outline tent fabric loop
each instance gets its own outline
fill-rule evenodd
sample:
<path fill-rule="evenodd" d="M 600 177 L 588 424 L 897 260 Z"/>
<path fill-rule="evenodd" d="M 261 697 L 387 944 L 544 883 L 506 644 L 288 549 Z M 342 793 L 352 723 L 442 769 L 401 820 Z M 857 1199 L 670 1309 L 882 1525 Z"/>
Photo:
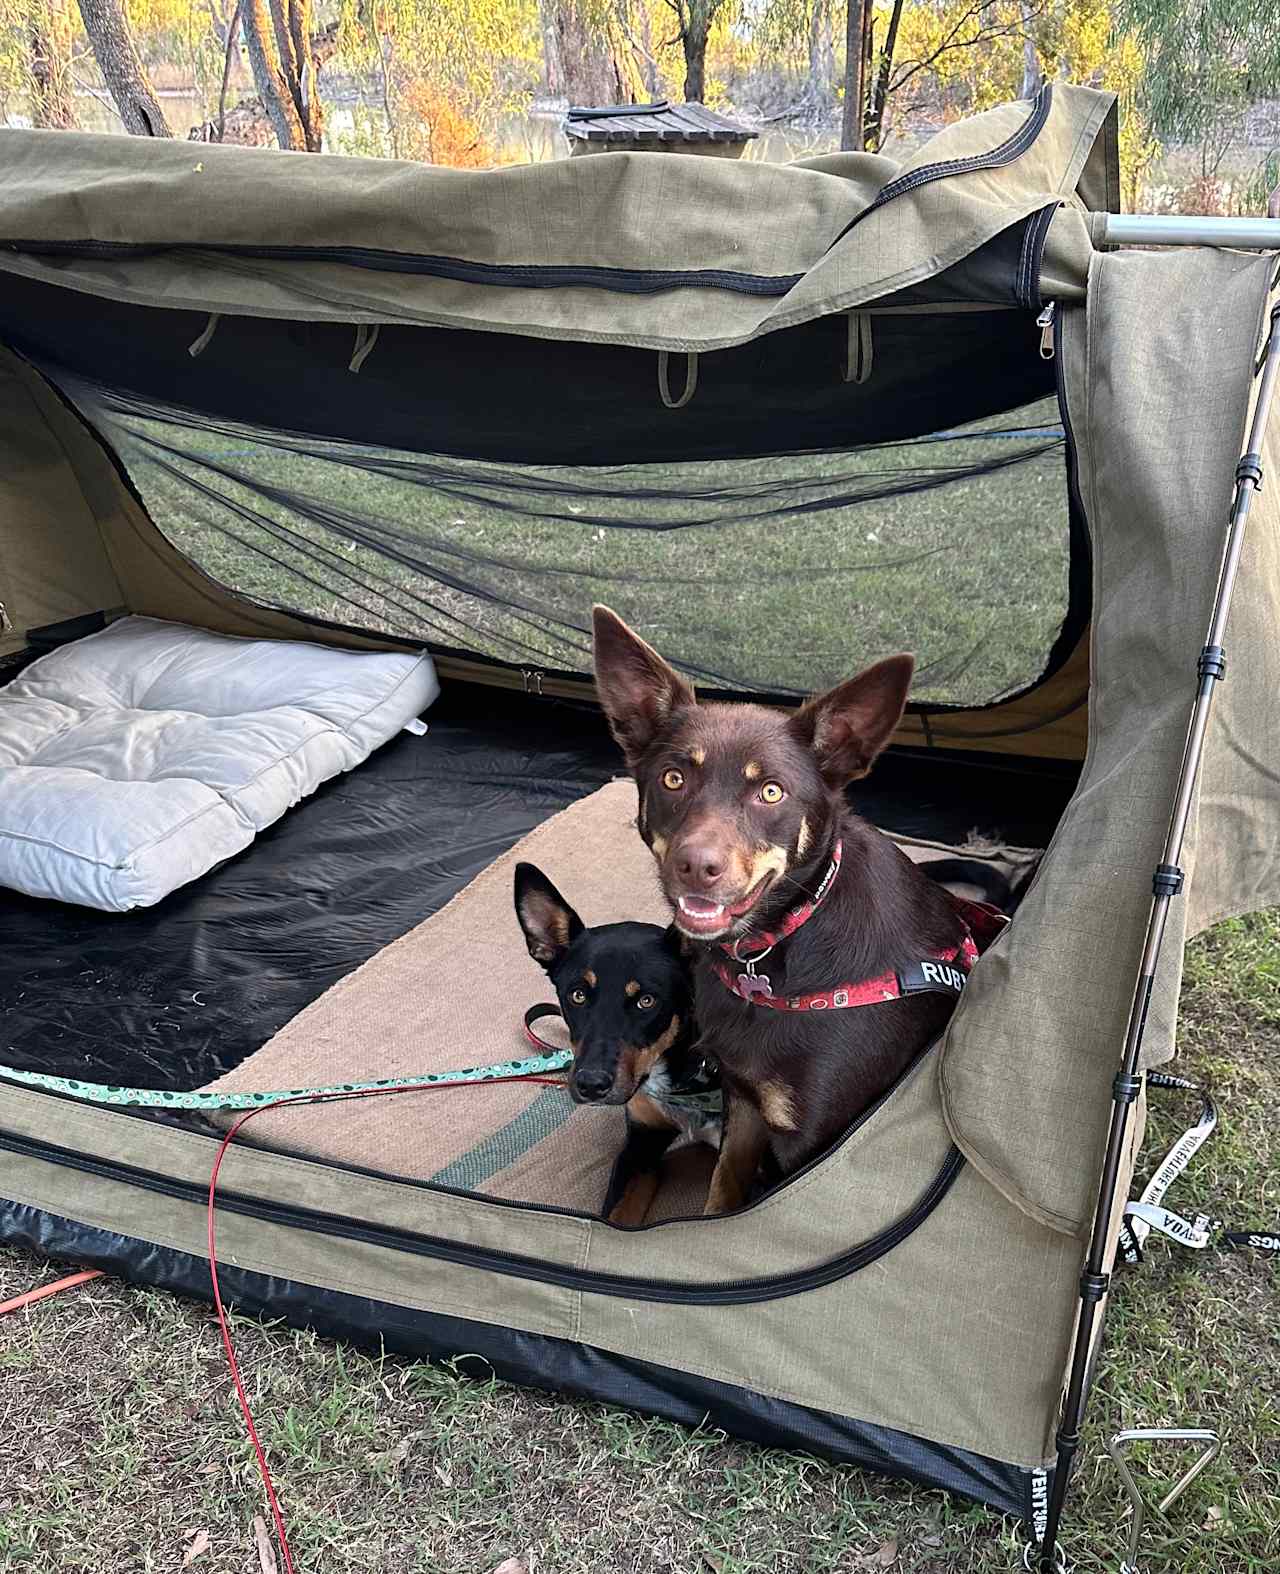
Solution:
<path fill-rule="evenodd" d="M 669 368 L 670 352 L 663 350 L 658 352 L 658 388 L 663 405 L 670 410 L 677 410 L 683 408 L 690 403 L 696 391 L 698 380 L 698 356 L 696 352 L 691 352 L 686 355 L 686 369 L 684 390 L 678 398 L 673 398 L 670 390 L 669 377 Z"/>
<path fill-rule="evenodd" d="M 854 311 L 847 314 L 847 329 L 846 352 L 843 379 L 846 383 L 865 384 L 870 378 L 873 366 L 873 341 L 871 315 L 864 312 Z"/>
<path fill-rule="evenodd" d="M 193 358 L 199 357 L 211 342 L 220 321 L 220 313 L 211 313 L 202 332 L 188 347 L 188 355 Z"/>
<path fill-rule="evenodd" d="M 362 324 L 357 326 L 354 347 L 348 369 L 352 374 L 359 374 L 363 365 L 376 345 L 380 330 L 381 324 L 368 325 Z"/>

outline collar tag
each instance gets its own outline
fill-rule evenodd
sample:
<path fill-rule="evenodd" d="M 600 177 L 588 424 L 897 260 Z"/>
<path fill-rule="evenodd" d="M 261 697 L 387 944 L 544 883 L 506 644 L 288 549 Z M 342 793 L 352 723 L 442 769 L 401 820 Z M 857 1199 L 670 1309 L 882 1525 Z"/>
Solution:
<path fill-rule="evenodd" d="M 770 980 L 766 975 L 758 974 L 751 969 L 736 976 L 736 991 L 744 1000 L 751 1001 L 757 997 L 767 999 L 772 997 L 773 991 Z"/>
<path fill-rule="evenodd" d="M 959 995 L 967 983 L 967 973 L 956 962 L 940 960 L 921 960 L 909 963 L 898 972 L 897 979 L 900 994 L 904 996 L 932 992 L 951 992 Z"/>

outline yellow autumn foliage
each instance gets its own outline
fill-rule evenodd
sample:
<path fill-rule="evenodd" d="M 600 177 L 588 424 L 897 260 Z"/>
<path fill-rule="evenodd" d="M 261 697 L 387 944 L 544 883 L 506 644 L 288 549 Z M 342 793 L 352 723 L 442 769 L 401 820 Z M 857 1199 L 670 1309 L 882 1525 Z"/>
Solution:
<path fill-rule="evenodd" d="M 936 98 L 951 118 L 976 113 L 1018 96 L 1023 82 L 1025 38 L 1031 36 L 1044 77 L 1110 89 L 1119 95 L 1121 107 L 1120 155 L 1126 200 L 1130 203 L 1160 148 L 1134 105 L 1134 93 L 1144 65 L 1141 49 L 1132 35 L 1116 35 L 1108 0 L 1053 0 L 1022 6 L 1015 0 L 997 0 L 981 7 L 971 0 L 916 0 L 903 8 L 895 54 L 894 79 L 904 83 L 890 101 L 890 115 L 899 114 L 925 91 Z M 882 40 L 888 23 L 890 4 L 876 4 L 876 40 Z M 927 68 L 907 78 L 912 65 L 929 60 Z"/>

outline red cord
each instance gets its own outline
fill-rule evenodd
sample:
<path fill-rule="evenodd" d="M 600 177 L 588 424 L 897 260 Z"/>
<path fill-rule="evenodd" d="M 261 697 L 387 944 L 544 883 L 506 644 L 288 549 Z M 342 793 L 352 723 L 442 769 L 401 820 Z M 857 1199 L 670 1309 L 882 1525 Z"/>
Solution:
<path fill-rule="evenodd" d="M 0 1303 L 0 1315 L 4 1315 L 24 1308 L 53 1295 L 103 1276 L 102 1270 L 85 1270 L 35 1288 L 6 1301 Z"/>
<path fill-rule="evenodd" d="M 485 1079 L 485 1083 L 449 1083 L 406 1088 L 377 1088 L 348 1093 L 321 1094 L 281 1099 L 255 1107 L 238 1117 L 229 1128 L 219 1147 L 210 1177 L 207 1208 L 207 1246 L 214 1305 L 236 1395 L 251 1442 L 273 1520 L 286 1574 L 296 1574 L 281 1509 L 264 1450 L 260 1441 L 242 1379 L 220 1290 L 216 1257 L 216 1189 L 223 1160 L 238 1132 L 251 1119 L 269 1109 L 399 1093 L 429 1092 L 518 1081 L 565 1088 L 565 1081 L 536 1075 L 527 1074 Z M 49 1286 L 43 1293 L 50 1293 L 59 1286 Z"/>

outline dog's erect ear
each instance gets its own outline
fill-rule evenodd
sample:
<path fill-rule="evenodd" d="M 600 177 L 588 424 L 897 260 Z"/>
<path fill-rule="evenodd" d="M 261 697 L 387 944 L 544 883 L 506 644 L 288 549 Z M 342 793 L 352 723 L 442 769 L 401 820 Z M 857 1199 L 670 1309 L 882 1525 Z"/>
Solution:
<path fill-rule="evenodd" d="M 550 881 L 536 866 L 522 861 L 515 868 L 515 906 L 530 955 L 548 971 L 561 961 L 572 943 L 585 930 L 581 920 Z"/>
<path fill-rule="evenodd" d="M 914 669 L 914 658 L 905 654 L 885 659 L 854 678 L 811 700 L 795 713 L 789 724 L 796 736 L 815 752 L 819 769 L 829 786 L 840 789 L 849 782 L 866 775 L 898 725 L 906 705 Z"/>
<path fill-rule="evenodd" d="M 697 703 L 692 687 L 607 607 L 593 607 L 595 677 L 599 696 L 613 734 L 629 766 L 634 767 L 677 710 Z"/>

